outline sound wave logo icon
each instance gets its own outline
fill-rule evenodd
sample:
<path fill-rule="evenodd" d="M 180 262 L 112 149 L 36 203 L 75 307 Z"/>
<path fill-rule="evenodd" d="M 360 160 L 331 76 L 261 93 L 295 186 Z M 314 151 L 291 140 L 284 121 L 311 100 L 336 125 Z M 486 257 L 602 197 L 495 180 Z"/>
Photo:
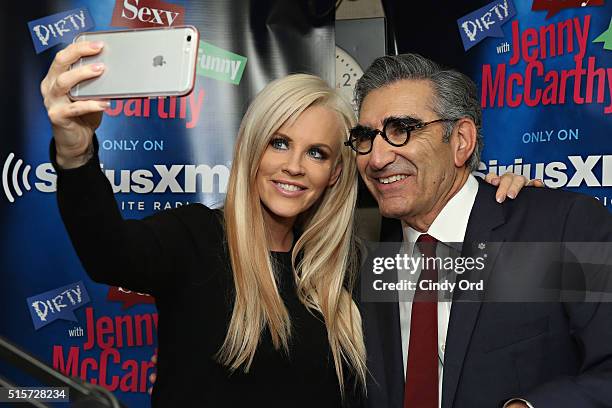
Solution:
<path fill-rule="evenodd" d="M 11 152 L 4 163 L 2 171 L 2 182 L 4 193 L 8 200 L 12 203 L 16 200 L 12 193 L 10 188 L 11 186 L 15 194 L 20 197 L 24 194 L 19 184 L 20 172 L 21 174 L 21 182 L 26 191 L 32 190 L 28 179 L 31 169 L 31 165 L 25 165 L 22 170 L 23 160 L 19 159 L 15 161 L 14 166 L 10 172 L 10 170 L 15 154 Z M 12 177 L 9 180 L 9 171 Z"/>

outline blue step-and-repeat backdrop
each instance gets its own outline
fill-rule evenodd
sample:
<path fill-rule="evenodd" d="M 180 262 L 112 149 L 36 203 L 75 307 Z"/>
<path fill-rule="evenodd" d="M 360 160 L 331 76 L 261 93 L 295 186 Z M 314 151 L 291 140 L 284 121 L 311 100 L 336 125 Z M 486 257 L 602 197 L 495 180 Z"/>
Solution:
<path fill-rule="evenodd" d="M 156 341 L 157 314 L 151 296 L 91 282 L 81 267 L 59 217 L 54 195 L 56 178 L 48 157 L 51 130 L 38 87 L 56 53 L 82 31 L 192 24 L 201 32 L 195 90 L 187 97 L 156 99 L 113 100 L 98 132 L 103 170 L 113 186 L 120 208 L 127 219 L 196 201 L 215 207 L 223 205 L 234 143 L 240 120 L 253 96 L 271 80 L 293 72 L 314 72 L 334 84 L 334 3 L 325 8 L 313 1 L 187 0 L 114 0 L 48 1 L 9 7 L 4 13 L 0 71 L 4 100 L 0 102 L 0 283 L 0 334 L 62 372 L 102 385 L 131 407 L 149 407 L 148 387 Z M 461 39 L 469 64 L 460 67 L 479 84 L 484 114 L 485 150 L 480 167 L 480 173 L 509 171 L 544 180 L 550 188 L 565 188 L 597 197 L 607 208 L 612 209 L 612 6 L 609 1 L 496 0 L 490 3 L 481 2 L 468 15 L 457 15 L 453 40 Z M 32 380 L 0 361 L 0 375 L 27 386 Z M 447 39 L 429 39 L 436 48 Z"/>

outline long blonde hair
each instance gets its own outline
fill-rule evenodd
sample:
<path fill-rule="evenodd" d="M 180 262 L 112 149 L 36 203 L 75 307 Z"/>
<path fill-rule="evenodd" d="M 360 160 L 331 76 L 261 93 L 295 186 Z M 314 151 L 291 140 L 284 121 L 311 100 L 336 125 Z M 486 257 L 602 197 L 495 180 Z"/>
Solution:
<path fill-rule="evenodd" d="M 273 136 L 284 123 L 291 124 L 306 109 L 315 105 L 324 107 L 338 114 L 343 134 L 337 136 L 345 141 L 348 129 L 355 123 L 354 111 L 342 98 L 320 78 L 305 74 L 294 74 L 272 82 L 261 91 L 250 106 L 241 123 L 228 185 L 224 214 L 228 246 L 235 287 L 235 297 L 231 319 L 227 334 L 217 356 L 220 362 L 233 371 L 241 367 L 248 372 L 264 329 L 269 329 L 274 347 L 288 352 L 288 341 L 291 335 L 290 317 L 279 293 L 269 253 L 268 236 L 264 222 L 263 211 L 255 180 L 261 158 Z M 338 160 L 343 169 L 334 186 L 328 187 L 316 204 L 298 219 L 301 235 L 293 248 L 292 262 L 298 297 L 305 306 L 323 316 L 342 396 L 345 383 L 343 363 L 347 363 L 352 370 L 358 384 L 365 388 L 366 358 L 360 314 L 352 296 L 357 270 L 354 234 L 354 211 L 357 192 L 356 164 L 353 151 L 342 146 Z"/>

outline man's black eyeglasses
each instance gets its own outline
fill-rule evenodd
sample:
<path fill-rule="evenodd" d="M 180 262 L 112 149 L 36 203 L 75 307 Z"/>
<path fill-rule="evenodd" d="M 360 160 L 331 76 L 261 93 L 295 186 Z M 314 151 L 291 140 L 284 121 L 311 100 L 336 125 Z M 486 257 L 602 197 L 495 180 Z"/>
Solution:
<path fill-rule="evenodd" d="M 393 146 L 398 147 L 406 145 L 410 139 L 410 132 L 422 129 L 431 124 L 439 122 L 452 122 L 458 119 L 438 119 L 427 122 L 414 123 L 414 119 L 410 118 L 403 118 L 389 117 L 384 122 L 382 131 L 377 129 L 373 129 L 358 125 L 350 130 L 349 140 L 344 142 L 344 146 L 350 146 L 353 150 L 362 155 L 370 153 L 372 149 L 374 138 L 380 134 L 384 140 Z"/>

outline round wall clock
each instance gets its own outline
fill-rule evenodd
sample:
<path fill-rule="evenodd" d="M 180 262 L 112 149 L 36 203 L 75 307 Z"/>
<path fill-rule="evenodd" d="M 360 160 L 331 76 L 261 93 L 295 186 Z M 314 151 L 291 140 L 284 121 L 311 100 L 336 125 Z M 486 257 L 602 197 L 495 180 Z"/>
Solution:
<path fill-rule="evenodd" d="M 354 101 L 354 97 L 353 93 L 357 81 L 363 74 L 363 70 L 354 58 L 346 51 L 342 48 L 336 45 L 336 86 L 340 91 L 341 95 L 356 108 Z"/>

